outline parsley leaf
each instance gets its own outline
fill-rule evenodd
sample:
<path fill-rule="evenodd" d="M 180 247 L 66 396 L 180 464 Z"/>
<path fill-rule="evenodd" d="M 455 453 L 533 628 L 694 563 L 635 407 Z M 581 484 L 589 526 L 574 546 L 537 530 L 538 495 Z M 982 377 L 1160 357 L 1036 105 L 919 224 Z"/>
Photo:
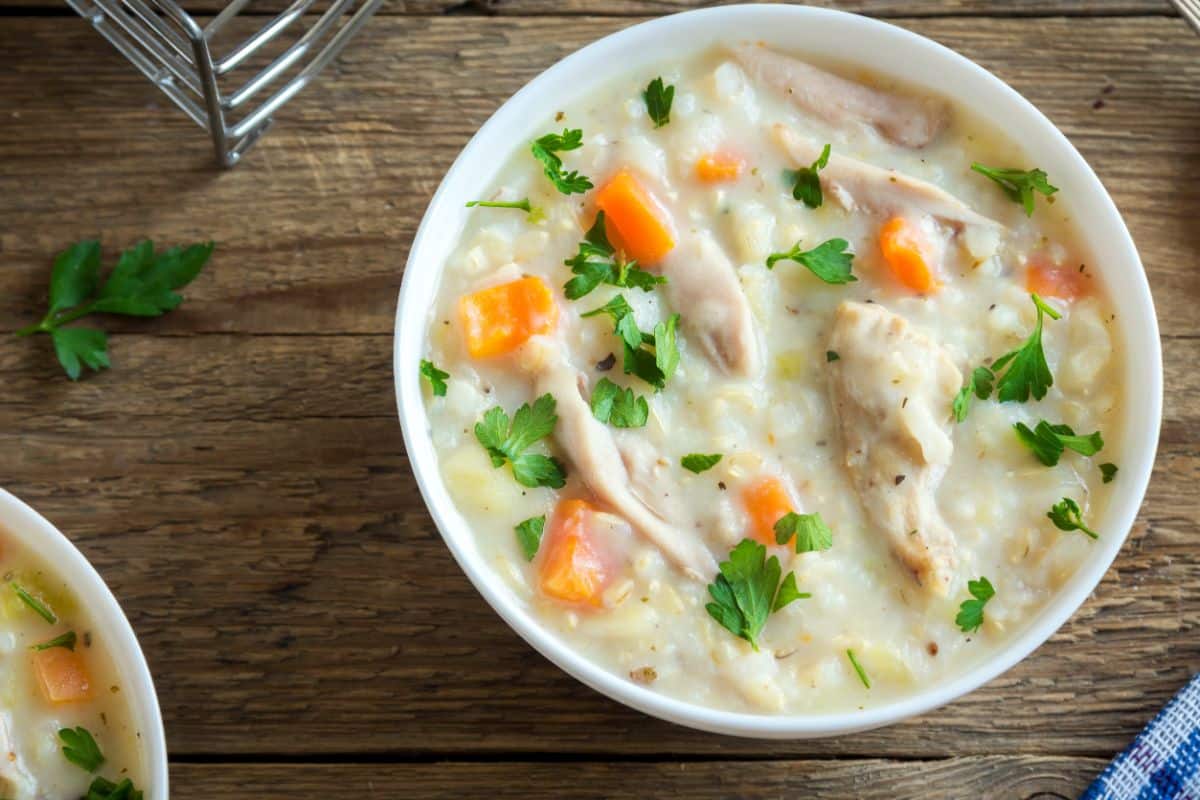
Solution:
<path fill-rule="evenodd" d="M 765 265 L 771 270 L 779 260 L 790 260 L 799 263 L 810 270 L 816 277 L 829 284 L 844 284 L 857 281 L 856 277 L 851 274 L 853 254 L 847 251 L 848 242 L 840 238 L 833 238 L 808 251 L 801 251 L 799 241 L 790 251 L 770 254 Z"/>
<path fill-rule="evenodd" d="M 57 358 L 71 380 L 78 380 L 85 367 L 97 371 L 110 367 L 105 332 L 90 328 L 68 328 L 62 327 L 91 313 L 106 313 L 129 316 L 158 316 L 177 307 L 183 300 L 175 291 L 193 281 L 214 251 L 212 242 L 156 252 L 152 243 L 146 240 L 125 251 L 102 285 L 99 281 L 100 244 L 90 240 L 75 244 L 56 256 L 50 282 L 48 311 L 41 321 L 16 331 L 19 337 L 45 332 L 51 336 Z"/>
<path fill-rule="evenodd" d="M 32 650 L 42 651 L 60 647 L 73 651 L 77 641 L 77 634 L 72 630 L 44 642 L 30 646 Z"/>
<path fill-rule="evenodd" d="M 524 520 L 514 528 L 518 542 L 527 561 L 532 562 L 538 551 L 543 535 L 546 519 L 545 515 Z"/>
<path fill-rule="evenodd" d="M 828 363 L 840 360 L 840 355 L 836 351 L 828 350 L 825 355 L 827 363 Z"/>
<path fill-rule="evenodd" d="M 1066 448 L 1070 449 L 1082 455 L 1090 456 L 1102 449 L 1104 443 L 1099 431 L 1086 436 L 1079 436 L 1066 424 L 1053 425 L 1042 419 L 1033 430 L 1021 422 L 1015 423 L 1014 428 L 1020 441 L 1030 448 L 1038 459 L 1046 466 L 1055 466 Z"/>
<path fill-rule="evenodd" d="M 1047 513 L 1047 517 L 1061 530 L 1066 531 L 1079 530 L 1093 539 L 1099 539 L 1098 534 L 1086 526 L 1082 519 L 1082 512 L 1077 502 L 1070 498 L 1064 498 Z"/>
<path fill-rule="evenodd" d="M 686 469 L 696 474 L 702 473 L 713 467 L 722 460 L 722 454 L 702 454 L 694 453 L 683 456 L 681 460 L 681 465 Z"/>
<path fill-rule="evenodd" d="M 803 167 L 787 173 L 788 180 L 793 183 L 792 195 L 795 199 L 811 209 L 819 208 L 823 203 L 823 196 L 818 173 L 827 166 L 831 151 L 831 145 L 826 143 L 819 157 L 808 167 Z"/>
<path fill-rule="evenodd" d="M 659 389 L 664 388 L 667 380 L 672 377 L 678 366 L 679 356 L 676 332 L 680 317 L 678 313 L 656 325 L 652 333 L 642 332 L 638 327 L 631 307 L 622 295 L 616 295 L 605 305 L 582 314 L 582 318 L 606 314 L 615 321 L 615 332 L 622 340 L 624 349 L 623 370 L 626 374 L 633 374 Z"/>
<path fill-rule="evenodd" d="M 986 367 L 976 367 L 972 372 L 966 383 L 954 398 L 952 405 L 952 410 L 956 421 L 960 423 L 964 421 L 969 412 L 972 395 L 985 400 L 993 389 L 994 373 Z"/>
<path fill-rule="evenodd" d="M 1117 465 L 1110 463 L 1104 463 L 1099 465 L 1099 468 L 1102 474 L 1103 483 L 1110 483 L 1115 477 L 1118 471 Z"/>
<path fill-rule="evenodd" d="M 649 84 L 643 94 L 649 117 L 654 123 L 655 128 L 659 128 L 669 123 L 669 116 L 675 90 L 673 85 L 665 86 L 661 77 L 656 77 Z"/>
<path fill-rule="evenodd" d="M 564 129 L 563 135 L 547 134 L 534 141 L 531 145 L 531 151 L 535 158 L 542 163 L 546 177 L 553 183 L 560 192 L 567 195 L 586 192 L 594 186 L 586 176 L 579 175 L 578 171 L 563 172 L 561 158 L 555 153 L 573 150 L 582 147 L 582 129 Z"/>
<path fill-rule="evenodd" d="M 789 572 L 784 578 L 781 584 L 773 602 L 771 611 L 774 612 L 778 611 L 794 601 L 800 599 L 807 599 L 812 597 L 811 593 L 801 592 L 798 589 L 794 572 Z"/>
<path fill-rule="evenodd" d="M 577 254 L 564 262 L 575 276 L 564 285 L 564 293 L 568 299 L 575 300 L 585 296 L 603 283 L 624 288 L 638 288 L 648 292 L 653 290 L 655 286 L 666 283 L 667 279 L 639 268 L 635 261 L 615 260 L 615 251 L 607 238 L 604 211 L 599 211 L 593 226 L 585 233 L 585 241 L 580 243 Z"/>
<path fill-rule="evenodd" d="M 80 726 L 73 729 L 69 728 L 59 729 L 58 736 L 63 743 L 62 752 L 67 760 L 88 772 L 94 772 L 104 763 L 105 759 L 91 733 L 86 729 Z"/>
<path fill-rule="evenodd" d="M 973 598 L 963 602 L 954 621 L 965 634 L 978 630 L 981 626 L 984 618 L 983 611 L 985 605 L 995 594 L 994 588 L 987 578 L 982 576 L 977 580 L 968 580 L 968 590 Z"/>
<path fill-rule="evenodd" d="M 636 396 L 630 388 L 622 388 L 607 378 L 601 378 L 593 390 L 590 403 L 594 417 L 601 422 L 619 428 L 634 428 L 646 426 L 648 417 L 648 403 L 644 396 Z"/>
<path fill-rule="evenodd" d="M 706 605 L 706 610 L 718 623 L 737 636 L 746 640 L 758 651 L 757 638 L 765 624 L 769 614 L 801 596 L 795 589 L 794 573 L 789 573 L 791 582 L 785 593 L 780 585 L 781 569 L 777 556 L 766 557 L 766 546 L 749 539 L 744 539 L 730 552 L 729 559 L 719 565 L 720 572 L 707 588 L 713 600 Z"/>
<path fill-rule="evenodd" d="M 430 361 L 422 359 L 420 363 L 420 373 L 428 379 L 431 385 L 434 396 L 445 396 L 447 392 L 447 387 L 446 380 L 450 377 L 449 373 L 443 371 L 438 368 Z"/>
<path fill-rule="evenodd" d="M 1040 169 L 1034 169 L 1026 171 L 1006 168 L 993 168 L 974 162 L 971 166 L 972 170 L 987 177 L 999 185 L 1011 200 L 1022 205 L 1027 216 L 1031 216 L 1034 210 L 1034 191 L 1049 197 L 1059 190 L 1047 182 L 1047 173 Z"/>
<path fill-rule="evenodd" d="M 821 518 L 819 513 L 809 514 L 798 514 L 794 512 L 788 512 L 775 523 L 774 530 L 777 544 L 785 544 L 795 536 L 795 551 L 799 553 L 826 550 L 832 548 L 832 532 Z"/>
<path fill-rule="evenodd" d="M 528 221 L 534 223 L 539 222 L 545 218 L 545 213 L 540 207 L 532 206 L 528 198 L 524 198 L 518 201 L 471 201 L 466 203 L 466 207 L 480 207 L 493 208 L 516 209 L 525 211 L 528 216 Z"/>
<path fill-rule="evenodd" d="M 476 424 L 474 431 L 477 439 L 488 453 L 494 468 L 499 468 L 507 462 L 511 464 L 514 477 L 522 485 L 532 488 L 543 486 L 560 489 L 565 483 L 565 470 L 556 459 L 538 454 L 524 453 L 526 449 L 552 432 L 557 420 L 554 397 L 548 393 L 536 399 L 532 407 L 525 403 L 516 411 L 511 422 L 501 406 L 494 407 L 485 412 L 482 421 Z"/>
<path fill-rule="evenodd" d="M 96 777 L 90 786 L 88 792 L 81 800 L 143 800 L 143 793 L 135 788 L 131 780 L 126 777 L 118 784 L 101 777 Z"/>
<path fill-rule="evenodd" d="M 18 598 L 29 608 L 49 624 L 54 624 L 58 621 L 56 616 L 49 607 L 18 584 L 14 582 L 10 584 Z"/>
<path fill-rule="evenodd" d="M 991 371 L 999 377 L 997 384 L 997 397 L 1000 402 L 1027 402 L 1031 394 L 1035 400 L 1041 400 L 1053 384 L 1053 377 L 1049 369 L 1042 345 L 1043 313 L 1056 320 L 1061 318 L 1061 314 L 1048 305 L 1035 293 L 1031 297 L 1037 310 L 1037 321 L 1033 332 L 1021 347 L 996 359 L 991 366 Z"/>
<path fill-rule="evenodd" d="M 847 649 L 846 652 L 847 657 L 860 680 L 867 689 L 871 688 L 869 677 L 851 649 Z"/>

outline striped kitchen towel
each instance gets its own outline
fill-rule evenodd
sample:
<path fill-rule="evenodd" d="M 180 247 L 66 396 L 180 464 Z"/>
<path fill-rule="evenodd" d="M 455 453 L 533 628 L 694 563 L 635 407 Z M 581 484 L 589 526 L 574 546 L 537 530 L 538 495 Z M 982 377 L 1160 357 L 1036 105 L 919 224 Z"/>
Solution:
<path fill-rule="evenodd" d="M 1137 737 L 1129 747 L 1116 758 L 1082 796 L 1080 800 L 1200 800 L 1200 674 L 1198 674 L 1168 703 Z"/>

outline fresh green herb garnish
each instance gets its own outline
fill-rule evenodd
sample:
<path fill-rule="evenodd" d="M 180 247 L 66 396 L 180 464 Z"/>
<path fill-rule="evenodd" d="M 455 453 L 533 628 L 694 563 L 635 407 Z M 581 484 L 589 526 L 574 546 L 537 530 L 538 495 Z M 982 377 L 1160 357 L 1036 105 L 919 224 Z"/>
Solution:
<path fill-rule="evenodd" d="M 531 146 L 531 151 L 535 158 L 543 164 L 545 175 L 556 187 L 560 192 L 567 195 L 586 192 L 594 186 L 586 176 L 579 175 L 578 171 L 563 172 L 561 158 L 555 153 L 573 150 L 582 147 L 582 129 L 564 129 L 562 135 L 547 134 L 534 141 Z"/>
<path fill-rule="evenodd" d="M 799 591 L 797 585 L 795 574 L 790 572 L 785 576 L 773 601 L 771 611 L 776 612 L 792 602 L 799 599 L 808 599 L 812 597 L 811 593 Z"/>
<path fill-rule="evenodd" d="M 638 288 L 648 292 L 653 290 L 655 286 L 666 283 L 667 279 L 639 268 L 635 262 L 615 259 L 615 251 L 607 238 L 604 211 L 599 211 L 594 223 L 585 235 L 585 241 L 580 243 L 577 254 L 564 262 L 575 276 L 563 287 L 567 299 L 576 300 L 586 295 L 603 283 L 624 288 Z"/>
<path fill-rule="evenodd" d="M 865 688 L 870 689 L 871 687 L 870 681 L 864 669 L 857 659 L 852 649 L 847 649 L 846 654 L 850 662 L 858 677 L 863 684 Z"/>
<path fill-rule="evenodd" d="M 1014 428 L 1020 441 L 1032 450 L 1035 456 L 1046 466 L 1055 466 L 1066 448 L 1085 456 L 1092 456 L 1102 448 L 1104 443 L 1099 431 L 1086 436 L 1079 436 L 1066 424 L 1053 425 L 1042 419 L 1033 430 L 1021 422 L 1015 423 Z"/>
<path fill-rule="evenodd" d="M 481 201 L 477 200 L 466 203 L 466 207 L 478 207 L 512 209 L 524 210 L 527 213 L 529 222 L 537 223 L 545 218 L 544 212 L 540 207 L 532 206 L 528 198 L 523 198 L 522 200 L 516 201 Z"/>
<path fill-rule="evenodd" d="M 659 128 L 669 123 L 669 116 L 675 90 L 673 85 L 665 86 L 661 77 L 657 77 L 649 83 L 643 95 L 649 117 L 654 123 L 655 128 Z"/>
<path fill-rule="evenodd" d="M 1070 498 L 1064 498 L 1047 513 L 1047 517 L 1061 530 L 1066 531 L 1079 530 L 1093 539 L 1099 539 L 1098 534 L 1086 526 L 1082 519 L 1082 512 L 1077 502 Z"/>
<path fill-rule="evenodd" d="M 994 379 L 994 374 L 987 367 L 977 367 L 972 372 L 968 380 L 955 397 L 952 404 L 952 410 L 956 421 L 960 423 L 964 421 L 970 408 L 972 394 L 980 399 L 986 399 L 992 391 Z"/>
<path fill-rule="evenodd" d="M 148 239 L 125 251 L 102 285 L 99 280 L 100 242 L 88 239 L 71 246 L 55 258 L 50 282 L 48 311 L 40 322 L 17 330 L 17 336 L 45 333 L 51 336 L 57 358 L 70 379 L 78 380 L 85 366 L 97 371 L 110 367 L 106 334 L 98 329 L 64 326 L 89 314 L 98 313 L 144 317 L 158 316 L 177 307 L 183 298 L 174 292 L 191 282 L 207 262 L 213 250 L 213 243 L 171 248 L 157 253 Z"/>
<path fill-rule="evenodd" d="M 638 327 L 631 307 L 622 295 L 617 295 L 603 306 L 584 313 L 582 318 L 606 314 L 615 321 L 615 332 L 622 340 L 624 349 L 623 370 L 626 374 L 633 374 L 659 389 L 663 388 L 677 368 L 679 360 L 676 331 L 680 317 L 678 313 L 656 325 L 652 333 L 642 332 Z"/>
<path fill-rule="evenodd" d="M 69 728 L 59 729 L 58 736 L 63 743 L 62 752 L 67 760 L 88 772 L 94 772 L 104 763 L 105 759 L 91 733 L 86 729 L 80 726 L 73 729 Z"/>
<path fill-rule="evenodd" d="M 775 523 L 774 530 L 777 544 L 785 544 L 795 536 L 795 551 L 799 553 L 826 550 L 832 548 L 832 532 L 824 522 L 819 513 L 809 514 L 798 514 L 794 512 L 788 512 Z"/>
<path fill-rule="evenodd" d="M 983 622 L 983 610 L 985 605 L 995 594 L 994 588 L 987 578 L 982 576 L 977 580 L 968 580 L 968 590 L 973 599 L 966 600 L 960 605 L 960 609 L 955 619 L 956 623 L 965 634 L 978 630 Z"/>
<path fill-rule="evenodd" d="M 792 194 L 795 199 L 811 209 L 819 208 L 823 203 L 823 196 L 818 173 L 827 166 L 831 151 L 831 144 L 826 144 L 818 158 L 808 167 L 802 167 L 796 170 L 787 172 L 787 176 L 793 185 Z"/>
<path fill-rule="evenodd" d="M 681 460 L 681 465 L 686 469 L 696 474 L 702 473 L 713 467 L 722 460 L 722 454 L 704 454 L 694 453 L 683 456 Z"/>
<path fill-rule="evenodd" d="M 527 561 L 532 562 L 538 551 L 543 535 L 546 518 L 543 514 L 542 516 L 525 519 L 514 528 L 518 542 Z"/>
<path fill-rule="evenodd" d="M 72 630 L 51 639 L 45 642 L 33 645 L 31 649 L 38 651 L 48 650 L 59 647 L 74 651 L 77 640 L 76 633 Z"/>
<path fill-rule="evenodd" d="M 555 412 L 556 400 L 551 394 L 545 394 L 535 400 L 534 405 L 524 404 L 518 408 L 510 423 L 508 416 L 500 406 L 489 409 L 474 429 L 476 438 L 487 451 L 494 467 L 499 468 L 507 462 L 511 464 L 514 478 L 523 485 L 531 488 L 540 487 L 561 488 L 565 483 L 565 470 L 557 459 L 543 455 L 524 452 L 532 445 L 552 433 L 557 420 Z"/>
<path fill-rule="evenodd" d="M 1018 401 L 1025 402 L 1031 397 L 1040 401 L 1054 382 L 1046 360 L 1042 345 L 1043 313 L 1056 320 L 1061 318 L 1061 314 L 1047 304 L 1036 294 L 1030 294 L 1037 311 L 1037 321 L 1033 332 L 1021 347 L 996 359 L 990 367 L 992 373 L 999 376 L 997 383 L 997 397 L 1000 402 Z"/>
<path fill-rule="evenodd" d="M 11 585 L 16 595 L 28 607 L 42 618 L 49 624 L 56 624 L 57 618 L 50 608 L 23 588 L 18 584 L 14 582 Z"/>
<path fill-rule="evenodd" d="M 591 401 L 591 407 L 594 417 L 601 422 L 619 428 L 638 428 L 646 425 L 649 411 L 648 403 L 645 397 L 635 395 L 631 389 L 621 387 L 606 378 L 601 378 L 593 390 Z"/>
<path fill-rule="evenodd" d="M 1102 479 L 1103 483 L 1111 483 L 1118 471 L 1118 467 L 1112 463 L 1104 463 L 1099 465 L 1099 468 L 1102 474 Z"/>
<path fill-rule="evenodd" d="M 971 166 L 972 170 L 996 182 L 1012 201 L 1022 205 L 1027 216 L 1031 216 L 1034 210 L 1034 191 L 1049 197 L 1059 190 L 1047 182 L 1047 173 L 1040 169 L 1034 169 L 1026 171 L 1004 168 L 993 168 L 974 162 Z"/>
<path fill-rule="evenodd" d="M 830 350 L 826 352 L 826 359 L 827 363 L 828 363 L 840 360 L 840 355 L 835 351 Z"/>
<path fill-rule="evenodd" d="M 802 251 L 799 241 L 790 251 L 772 254 L 767 258 L 766 265 L 771 270 L 779 260 L 789 260 L 797 262 L 811 271 L 816 277 L 829 284 L 844 284 L 857 281 L 856 277 L 851 274 L 853 254 L 847 251 L 848 242 L 840 238 L 833 238 L 808 251 Z"/>
<path fill-rule="evenodd" d="M 706 604 L 706 610 L 718 623 L 737 636 L 746 640 L 758 651 L 757 638 L 771 612 L 779 610 L 792 601 L 804 596 L 796 591 L 794 574 L 789 572 L 790 579 L 780 586 L 781 568 L 777 556 L 766 557 L 766 546 L 745 538 L 730 552 L 729 559 L 719 565 L 720 572 L 707 588 L 714 601 Z"/>
<path fill-rule="evenodd" d="M 449 373 L 443 371 L 438 368 L 430 361 L 422 359 L 420 363 L 420 373 L 429 380 L 434 396 L 445 396 L 447 391 L 447 385 L 446 380 L 450 377 Z"/>
<path fill-rule="evenodd" d="M 143 800 L 143 793 L 135 788 L 131 780 L 126 778 L 119 783 L 114 783 L 101 777 L 96 777 L 90 786 L 87 794 L 81 800 Z"/>

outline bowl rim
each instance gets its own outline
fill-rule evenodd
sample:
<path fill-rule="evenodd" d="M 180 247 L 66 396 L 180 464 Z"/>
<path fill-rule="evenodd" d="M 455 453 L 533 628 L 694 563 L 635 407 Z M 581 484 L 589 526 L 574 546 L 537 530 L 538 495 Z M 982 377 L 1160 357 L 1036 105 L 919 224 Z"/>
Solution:
<path fill-rule="evenodd" d="M 111 644 L 109 650 L 125 685 L 133 689 L 129 694 L 133 713 L 141 738 L 150 788 L 141 787 L 149 800 L 166 800 L 169 796 L 169 769 L 162 715 L 149 667 L 135 633 L 114 595 L 98 572 L 72 541 L 47 519 L 29 505 L 8 491 L 0 488 L 0 531 L 7 532 L 40 561 L 51 567 L 55 573 L 67 579 L 73 592 L 85 607 L 93 627 L 101 629 Z"/>
<path fill-rule="evenodd" d="M 995 75 L 958 53 L 925 37 L 886 22 L 836 10 L 777 4 L 715 6 L 657 18 L 616 31 L 570 54 L 540 73 L 498 108 L 463 148 L 433 195 L 411 245 L 398 298 L 392 355 L 397 404 L 406 450 L 425 505 L 448 548 L 477 591 L 517 634 L 565 672 L 615 701 L 656 717 L 699 730 L 757 738 L 788 739 L 841 735 L 883 726 L 936 709 L 1000 676 L 1051 637 L 1089 597 L 1115 559 L 1129 533 L 1146 491 L 1155 457 L 1162 414 L 1162 362 L 1157 321 L 1145 271 L 1125 223 L 1096 174 L 1059 129 L 1031 103 Z M 1141 387 L 1124 405 L 1141 406 L 1142 415 L 1126 412 L 1121 433 L 1121 484 L 1115 487 L 1104 517 L 1108 529 L 1122 532 L 1100 539 L 1091 556 L 1023 628 L 990 657 L 942 683 L 925 687 L 898 699 L 852 711 L 769 715 L 729 711 L 691 703 L 631 683 L 579 654 L 537 620 L 505 587 L 479 554 L 444 485 L 430 437 L 417 364 L 423 353 L 430 306 L 422 292 L 432 283 L 434 292 L 445 261 L 424 256 L 445 236 L 439 216 L 453 217 L 462 230 L 463 167 L 491 165 L 469 178 L 472 186 L 489 185 L 508 158 L 495 159 L 496 151 L 513 152 L 512 143 L 491 145 L 496 133 L 520 125 L 521 114 L 543 123 L 548 102 L 533 103 L 533 98 L 563 88 L 572 72 L 586 82 L 588 66 L 622 62 L 639 45 L 658 44 L 689 31 L 741 25 L 768 30 L 794 25 L 824 26 L 870 37 L 920 57 L 920 76 L 901 70 L 900 80 L 934 91 L 980 115 L 984 102 L 968 95 L 967 88 L 986 94 L 989 111 L 982 117 L 1018 121 L 1025 149 L 1055 152 L 1054 176 L 1075 215 L 1097 223 L 1077 232 L 1088 250 L 1106 253 L 1100 272 L 1114 297 L 1121 297 L 1124 322 L 1117 330 L 1123 345 L 1125 383 Z M 941 69 L 966 86 L 956 93 L 941 85 Z M 419 276 L 418 265 L 432 261 L 437 267 Z M 846 63 L 870 66 L 865 56 Z M 676 47 L 694 51 L 710 44 Z"/>

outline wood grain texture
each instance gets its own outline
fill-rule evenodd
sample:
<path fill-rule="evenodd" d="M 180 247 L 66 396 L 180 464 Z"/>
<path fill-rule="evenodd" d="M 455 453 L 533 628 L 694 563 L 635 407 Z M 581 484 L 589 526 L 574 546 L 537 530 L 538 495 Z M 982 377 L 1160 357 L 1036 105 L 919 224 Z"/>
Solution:
<path fill-rule="evenodd" d="M 1097 759 L 1029 756 L 1015 757 L 996 756 L 926 761 L 891 761 L 879 759 L 849 761 L 695 762 L 653 762 L 626 764 L 506 762 L 482 763 L 291 765 L 203 765 L 177 764 L 172 767 L 173 796 L 180 798 L 252 797 L 256 800 L 292 800 L 298 797 L 402 798 L 406 800 L 451 800 L 486 797 L 496 800 L 638 800 L 677 797 L 753 800 L 797 796 L 814 800 L 906 800 L 960 800 L 971 796 L 996 800 L 1050 800 L 1076 797 L 1105 765 Z"/>
<path fill-rule="evenodd" d="M 379 18 L 325 79 L 295 101 L 245 164 L 230 172 L 214 172 L 205 139 L 85 26 L 52 19 L 0 19 L 0 331 L 12 331 L 40 314 L 52 253 L 75 238 L 103 233 L 110 254 L 148 232 L 164 244 L 213 237 L 220 249 L 180 310 L 158 321 L 113 324 L 113 370 L 73 386 L 59 377 L 46 342 L 0 337 L 0 483 L 29 500 L 78 541 L 122 598 L 155 670 L 173 751 L 182 756 L 423 758 L 656 758 L 670 771 L 676 758 L 946 758 L 927 768 L 977 770 L 999 763 L 1042 769 L 1028 754 L 1106 758 L 1122 747 L 1200 664 L 1200 569 L 1195 550 L 1200 470 L 1200 269 L 1200 189 L 1194 177 L 1200 164 L 1200 45 L 1177 19 L 908 19 L 901 23 L 967 53 L 1029 95 L 1074 140 L 1113 193 L 1140 246 L 1160 308 L 1168 386 L 1161 452 L 1145 508 L 1127 545 L 1092 599 L 1048 644 L 1004 677 L 945 709 L 888 729 L 828 741 L 759 743 L 692 733 L 624 709 L 569 679 L 519 640 L 476 595 L 444 548 L 415 490 L 395 417 L 390 368 L 392 315 L 408 242 L 443 171 L 478 125 L 518 86 L 576 47 L 633 19 Z M 343 767 L 180 766 L 182 781 L 259 781 L 266 798 L 293 772 L 302 787 L 329 787 Z M 797 774 L 899 776 L 908 762 L 771 763 L 775 782 Z M 435 765 L 373 766 L 368 772 L 443 792 Z M 503 764 L 464 766 L 464 786 L 503 784 Z M 1072 792 L 1097 764 L 1056 758 L 1047 768 L 1070 770 Z"/>

